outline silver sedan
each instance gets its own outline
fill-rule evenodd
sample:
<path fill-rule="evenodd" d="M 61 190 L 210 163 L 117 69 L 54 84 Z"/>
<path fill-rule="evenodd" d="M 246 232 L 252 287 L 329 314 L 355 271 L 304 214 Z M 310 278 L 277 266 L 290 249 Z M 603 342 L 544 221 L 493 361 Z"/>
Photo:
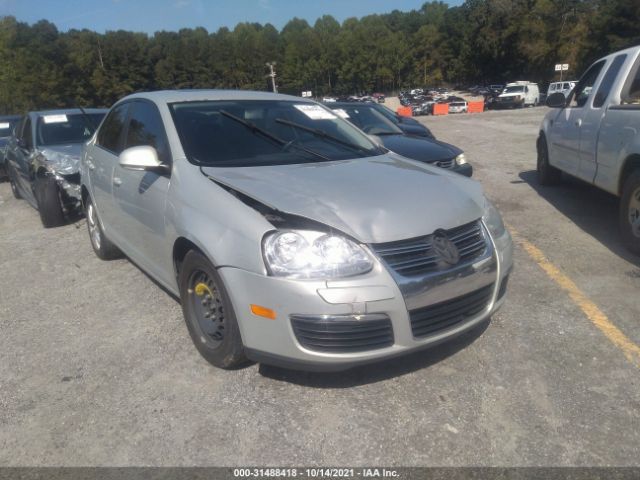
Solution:
<path fill-rule="evenodd" d="M 464 332 L 491 316 L 502 304 L 512 263 L 512 241 L 496 209 L 484 196 L 478 182 L 393 154 L 330 110 L 307 99 L 259 92 L 213 91 L 166 91 L 130 95 L 115 104 L 83 152 L 81 172 L 82 195 L 91 243 L 97 255 L 105 260 L 124 254 L 181 301 L 188 330 L 201 355 L 215 366 L 230 368 L 251 360 L 304 369 L 338 370 L 435 345 Z"/>

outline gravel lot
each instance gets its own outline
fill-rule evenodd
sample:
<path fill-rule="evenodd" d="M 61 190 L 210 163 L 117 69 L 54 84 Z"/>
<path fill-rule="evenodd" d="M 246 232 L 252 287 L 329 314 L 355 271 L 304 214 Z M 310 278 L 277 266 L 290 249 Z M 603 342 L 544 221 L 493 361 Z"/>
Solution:
<path fill-rule="evenodd" d="M 255 365 L 236 371 L 222 371 L 209 366 L 191 345 L 178 303 L 127 260 L 101 262 L 92 252 L 83 220 L 62 228 L 43 230 L 36 211 L 12 197 L 8 183 L 1 183 L 0 194 L 0 465 L 22 466 L 33 465 L 361 465 L 434 466 L 467 465 L 640 465 L 640 369 L 589 320 L 577 304 L 557 286 L 521 247 L 516 248 L 516 264 L 505 306 L 489 323 L 460 340 L 431 351 L 339 374 L 300 373 Z M 489 197 L 497 203 L 510 227 L 538 248 L 636 345 L 640 344 L 640 260 L 624 251 L 617 236 L 616 199 L 574 180 L 553 188 L 539 188 L 535 181 L 535 138 L 545 107 L 529 110 L 423 118 L 438 138 L 463 147 Z"/>

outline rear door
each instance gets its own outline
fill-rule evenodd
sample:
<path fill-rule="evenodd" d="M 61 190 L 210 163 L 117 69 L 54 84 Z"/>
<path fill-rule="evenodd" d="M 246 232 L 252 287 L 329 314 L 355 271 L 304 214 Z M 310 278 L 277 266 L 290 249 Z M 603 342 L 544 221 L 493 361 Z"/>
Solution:
<path fill-rule="evenodd" d="M 568 106 L 559 110 L 549 129 L 549 146 L 550 160 L 553 165 L 572 175 L 577 175 L 579 169 L 580 155 L 580 139 L 582 124 L 585 113 L 585 107 L 589 102 L 592 95 L 592 90 L 606 62 L 602 60 L 591 66 L 583 76 L 568 100 Z"/>
<path fill-rule="evenodd" d="M 117 212 L 117 227 L 123 234 L 133 256 L 145 269 L 170 282 L 167 273 L 171 271 L 171 258 L 167 253 L 170 248 L 165 233 L 165 209 L 170 181 L 170 174 L 164 174 L 126 169 L 117 164 L 113 175 L 113 196 Z M 135 100 L 131 105 L 123 149 L 139 146 L 150 146 L 155 148 L 162 163 L 171 165 L 172 161 L 171 154 L 164 125 L 159 110 L 153 102 L 145 100 Z"/>
<path fill-rule="evenodd" d="M 594 181 L 597 169 L 596 156 L 596 151 L 600 126 L 605 115 L 607 102 L 609 98 L 612 88 L 619 76 L 622 67 L 625 63 L 627 59 L 627 54 L 622 54 L 614 57 L 607 65 L 599 83 L 594 86 L 595 92 L 584 107 L 584 113 L 582 123 L 580 139 L 580 161 L 577 176 L 585 181 L 592 182 Z"/>
<path fill-rule="evenodd" d="M 128 110 L 130 103 L 126 102 L 118 105 L 109 112 L 97 133 L 94 145 L 86 150 L 84 161 L 87 169 L 91 192 L 97 212 L 107 235 L 120 245 L 122 232 L 116 229 L 116 214 L 112 194 L 113 171 L 118 162 L 118 155 L 122 152 Z"/>

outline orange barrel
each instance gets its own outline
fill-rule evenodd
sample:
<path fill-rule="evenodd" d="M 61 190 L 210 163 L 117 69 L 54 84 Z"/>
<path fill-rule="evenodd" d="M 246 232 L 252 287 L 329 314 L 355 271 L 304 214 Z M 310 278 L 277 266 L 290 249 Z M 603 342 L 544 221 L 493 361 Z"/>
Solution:
<path fill-rule="evenodd" d="M 479 113 L 483 112 L 484 108 L 484 102 L 482 101 L 471 101 L 467 103 L 468 111 L 467 109 L 468 113 Z"/>

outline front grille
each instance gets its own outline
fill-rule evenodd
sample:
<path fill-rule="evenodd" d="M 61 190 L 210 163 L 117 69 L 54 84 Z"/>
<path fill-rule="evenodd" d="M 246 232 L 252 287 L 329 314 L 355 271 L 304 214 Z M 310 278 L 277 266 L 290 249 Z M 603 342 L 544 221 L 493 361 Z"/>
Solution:
<path fill-rule="evenodd" d="M 373 250 L 377 253 L 392 270 L 404 276 L 413 276 L 420 275 L 445 268 L 451 268 L 451 266 L 442 266 L 438 257 L 432 249 L 432 234 L 428 236 L 393 242 L 372 245 Z M 459 264 L 466 263 L 477 258 L 485 252 L 487 245 L 480 220 L 479 220 L 445 231 L 446 235 L 456 246 L 460 254 Z"/>
<path fill-rule="evenodd" d="M 486 308 L 490 301 L 494 286 L 493 284 L 453 299 L 417 309 L 413 310 L 409 312 L 413 336 L 417 338 L 435 334 L 455 326 L 476 315 Z"/>
<path fill-rule="evenodd" d="M 331 353 L 342 353 L 359 352 L 383 348 L 393 345 L 394 339 L 390 318 L 382 314 L 370 314 L 361 316 L 361 318 L 349 315 L 328 317 L 324 316 L 292 315 L 291 320 L 294 332 L 299 343 L 310 350 Z"/>
<path fill-rule="evenodd" d="M 455 159 L 451 159 L 447 160 L 443 160 L 434 162 L 434 166 L 435 165 L 441 168 L 449 169 L 453 168 L 455 161 Z"/>

